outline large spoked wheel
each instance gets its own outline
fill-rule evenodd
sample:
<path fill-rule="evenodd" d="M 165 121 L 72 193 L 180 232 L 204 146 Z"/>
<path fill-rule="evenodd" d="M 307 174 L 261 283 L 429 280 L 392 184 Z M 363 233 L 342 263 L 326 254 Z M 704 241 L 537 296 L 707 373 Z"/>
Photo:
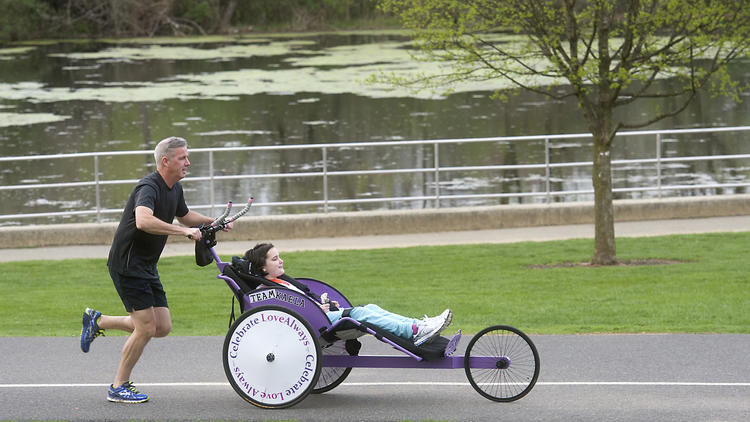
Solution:
<path fill-rule="evenodd" d="M 321 370 L 321 351 L 317 337 L 307 321 L 294 311 L 278 306 L 263 306 L 250 310 L 239 317 L 231 327 L 225 339 L 223 350 L 223 364 L 226 375 L 234 390 L 246 401 L 256 406 L 264 408 L 283 408 L 292 406 L 304 399 L 312 390 L 316 384 Z"/>
<path fill-rule="evenodd" d="M 352 368 L 339 367 L 326 367 L 322 367 L 320 376 L 315 387 L 312 392 L 314 394 L 320 394 L 331 390 L 336 387 L 344 381 L 352 370 Z M 325 348 L 321 349 L 324 356 L 329 355 L 349 355 L 349 353 L 346 349 L 344 341 L 338 341 Z"/>
<path fill-rule="evenodd" d="M 506 402 L 517 400 L 529 393 L 536 383 L 540 369 L 539 355 L 535 346 L 528 336 L 519 330 L 510 326 L 496 325 L 484 329 L 474 336 L 468 345 L 464 359 L 465 372 L 473 388 L 484 397 L 493 401 Z"/>

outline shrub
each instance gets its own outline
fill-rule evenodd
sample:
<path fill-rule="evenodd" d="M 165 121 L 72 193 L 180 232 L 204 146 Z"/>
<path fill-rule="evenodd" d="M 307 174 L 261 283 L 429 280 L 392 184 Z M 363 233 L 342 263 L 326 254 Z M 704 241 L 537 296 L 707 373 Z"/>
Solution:
<path fill-rule="evenodd" d="M 37 0 L 0 0 L 0 41 L 16 41 L 44 37 L 47 33 L 53 14 L 49 6 L 44 2 Z"/>

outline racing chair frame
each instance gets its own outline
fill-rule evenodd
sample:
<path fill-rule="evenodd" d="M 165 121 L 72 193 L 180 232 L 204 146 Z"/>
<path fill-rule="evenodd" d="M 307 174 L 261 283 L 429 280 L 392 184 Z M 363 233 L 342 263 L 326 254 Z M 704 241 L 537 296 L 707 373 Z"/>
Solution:
<path fill-rule="evenodd" d="M 505 325 L 496 325 L 485 328 L 471 338 L 464 356 L 453 356 L 461 338 L 460 330 L 451 338 L 440 337 L 420 347 L 369 324 L 345 316 L 332 324 L 315 299 L 303 293 L 277 285 L 266 284 L 263 278 L 245 273 L 232 263 L 222 261 L 214 248 L 216 244 L 213 234 L 245 213 L 252 202 L 252 197 L 243 211 L 227 220 L 228 210 L 213 224 L 201 230 L 205 237 L 200 246 L 207 250 L 219 271 L 217 278 L 224 281 L 240 304 L 241 315 L 230 325 L 223 347 L 223 362 L 226 375 L 233 388 L 243 399 L 256 406 L 264 408 L 285 408 L 297 404 L 309 394 L 326 392 L 341 384 L 353 368 L 385 368 L 464 369 L 470 384 L 482 396 L 493 401 L 506 402 L 517 400 L 529 393 L 536 383 L 540 368 L 538 351 L 530 338 L 518 329 Z M 359 355 L 361 346 L 356 337 L 369 334 L 400 352 L 404 356 Z M 326 293 L 344 309 L 353 306 L 341 292 L 324 282 L 309 278 L 297 278 L 317 296 Z"/>

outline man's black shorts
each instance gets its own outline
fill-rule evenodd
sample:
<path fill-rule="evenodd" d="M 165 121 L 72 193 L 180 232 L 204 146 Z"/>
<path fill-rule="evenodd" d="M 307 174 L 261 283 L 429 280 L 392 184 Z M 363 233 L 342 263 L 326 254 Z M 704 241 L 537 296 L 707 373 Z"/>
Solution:
<path fill-rule="evenodd" d="M 110 269 L 110 275 L 127 312 L 131 312 L 135 310 L 140 310 L 147 309 L 151 307 L 168 307 L 165 291 L 159 279 L 147 279 L 135 278 L 124 276 Z"/>

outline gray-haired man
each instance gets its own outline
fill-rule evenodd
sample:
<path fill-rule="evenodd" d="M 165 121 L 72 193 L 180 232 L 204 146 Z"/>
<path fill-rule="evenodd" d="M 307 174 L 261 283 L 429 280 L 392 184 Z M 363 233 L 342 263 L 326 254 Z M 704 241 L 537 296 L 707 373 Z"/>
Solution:
<path fill-rule="evenodd" d="M 108 316 L 90 308 L 84 311 L 81 338 L 81 350 L 88 353 L 91 342 L 106 329 L 118 329 L 131 333 L 123 348 L 118 371 L 108 392 L 108 400 L 113 402 L 140 403 L 148 400 L 148 395 L 139 392 L 130 381 L 131 372 L 151 338 L 167 336 L 171 330 L 172 323 L 165 293 L 158 274 L 157 264 L 169 235 L 189 236 L 200 241 L 201 231 L 193 227 L 205 223 L 210 223 L 212 219 L 189 209 L 186 205 L 180 180 L 185 177 L 190 164 L 186 141 L 178 137 L 171 137 L 163 140 L 156 146 L 154 154 L 157 166 L 157 170 L 141 179 L 131 193 L 114 237 L 107 262 L 112 280 L 128 314 L 127 316 Z M 173 223 L 175 216 L 181 225 Z"/>

